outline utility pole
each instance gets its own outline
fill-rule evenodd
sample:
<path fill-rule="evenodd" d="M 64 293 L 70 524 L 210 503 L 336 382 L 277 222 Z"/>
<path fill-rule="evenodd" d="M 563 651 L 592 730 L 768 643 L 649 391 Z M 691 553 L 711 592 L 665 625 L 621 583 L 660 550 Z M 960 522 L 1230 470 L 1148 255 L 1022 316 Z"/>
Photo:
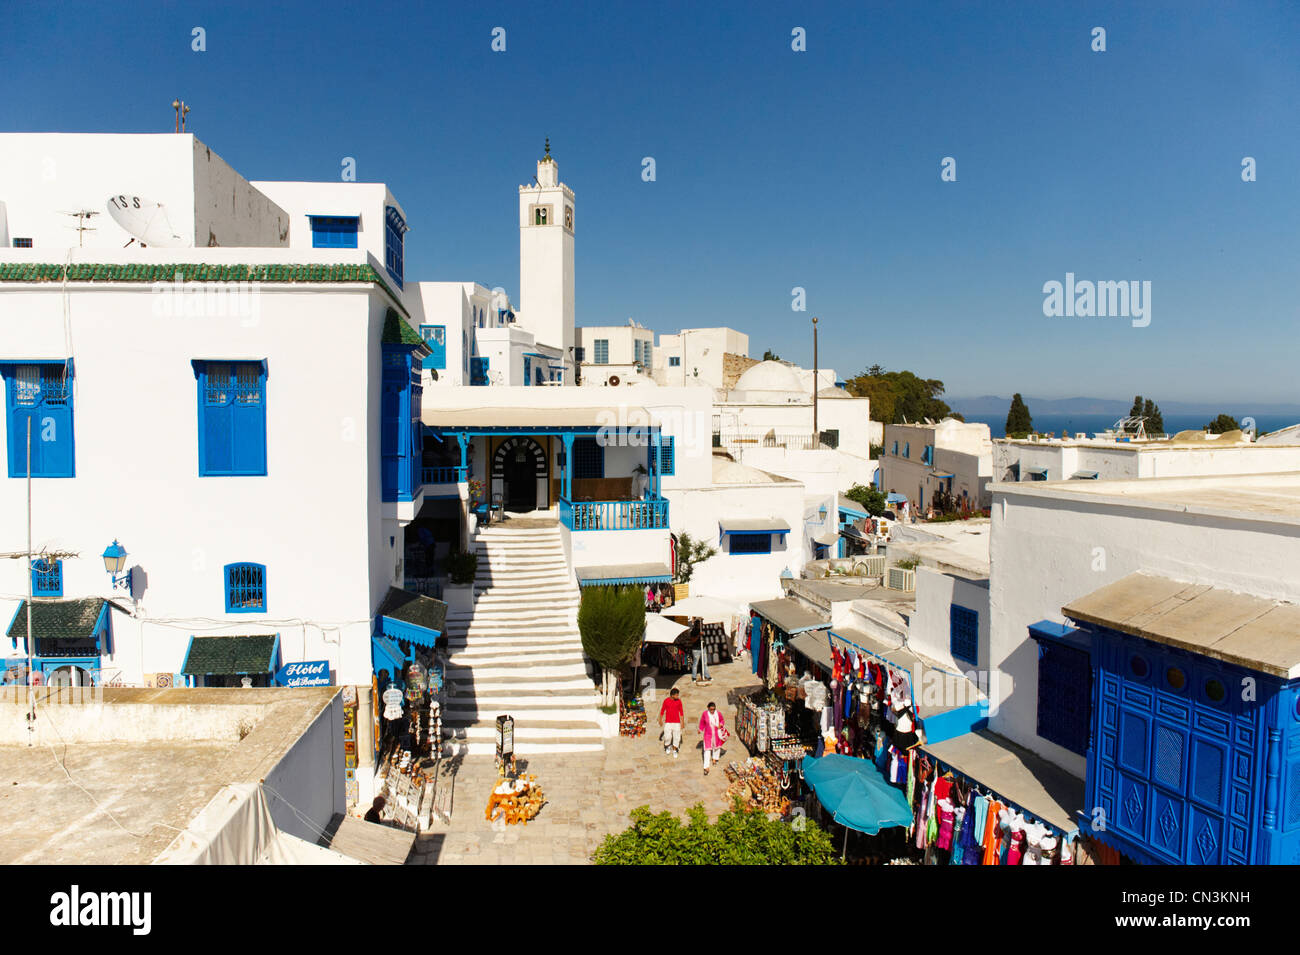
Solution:
<path fill-rule="evenodd" d="M 818 318 L 814 316 L 812 320 L 814 343 L 814 376 L 812 384 L 813 428 L 813 449 L 818 449 L 820 445 L 820 437 L 818 413 L 819 370 L 818 339 Z"/>
<path fill-rule="evenodd" d="M 26 441 L 27 527 L 27 577 L 28 591 L 26 605 L 26 645 L 28 661 L 27 673 L 28 709 L 27 719 L 29 733 L 28 737 L 29 747 L 34 746 L 35 721 L 35 695 L 32 675 L 33 655 L 32 606 L 33 593 L 32 574 L 32 483 L 31 460 L 31 431 L 33 414 L 29 414 L 27 418 Z"/>

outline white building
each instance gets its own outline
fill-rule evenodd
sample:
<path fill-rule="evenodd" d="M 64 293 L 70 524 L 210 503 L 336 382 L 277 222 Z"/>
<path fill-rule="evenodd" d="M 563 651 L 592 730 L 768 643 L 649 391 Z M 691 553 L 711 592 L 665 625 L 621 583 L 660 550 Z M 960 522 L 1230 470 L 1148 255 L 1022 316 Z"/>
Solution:
<path fill-rule="evenodd" d="M 744 333 L 727 327 L 683 329 L 675 334 L 661 334 L 655 351 L 654 376 L 659 383 L 667 385 L 696 384 L 719 390 L 732 387 L 737 376 L 757 362 L 749 357 L 749 337 Z"/>
<path fill-rule="evenodd" d="M 906 495 L 917 513 L 923 513 L 932 501 L 935 492 L 941 490 L 975 510 L 988 506 L 987 486 L 992 478 L 992 443 L 988 425 L 947 418 L 937 423 L 907 424 L 886 424 L 884 428 L 884 448 L 880 463 L 883 489 Z"/>
<path fill-rule="evenodd" d="M 1270 473 L 1300 469 L 1300 447 L 1280 441 L 1255 445 L 1241 431 L 1218 435 L 1194 431 L 1159 440 L 1122 440 L 1100 436 L 1063 439 L 999 439 L 993 442 L 993 474 L 998 481 L 1053 481 L 1077 479 L 1129 479 L 1220 474 Z"/>

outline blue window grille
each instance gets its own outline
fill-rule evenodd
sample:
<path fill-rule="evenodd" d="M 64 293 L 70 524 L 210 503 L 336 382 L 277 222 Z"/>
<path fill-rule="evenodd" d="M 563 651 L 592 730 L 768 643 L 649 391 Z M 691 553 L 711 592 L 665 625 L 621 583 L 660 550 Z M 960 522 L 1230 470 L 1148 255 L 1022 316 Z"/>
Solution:
<path fill-rule="evenodd" d="M 309 216 L 312 230 L 312 244 L 314 248 L 358 248 L 358 216 Z"/>
<path fill-rule="evenodd" d="M 978 666 L 978 612 L 953 604 L 950 609 L 950 651 L 955 660 L 960 660 L 974 666 Z"/>
<path fill-rule="evenodd" d="M 604 339 L 599 339 L 594 341 L 594 364 L 609 364 L 609 341 Z"/>
<path fill-rule="evenodd" d="M 233 563 L 225 566 L 224 570 L 226 586 L 225 591 L 225 608 L 227 613 L 243 613 L 266 612 L 266 581 L 265 566 L 257 563 Z"/>
<path fill-rule="evenodd" d="M 266 364 L 261 362 L 194 361 L 198 382 L 199 476 L 263 475 L 267 473 L 266 424 Z"/>
<path fill-rule="evenodd" d="M 431 354 L 423 360 L 423 367 L 429 369 L 444 370 L 446 366 L 446 328 L 442 325 L 420 325 L 419 333 L 430 349 Z"/>
<path fill-rule="evenodd" d="M 573 479 L 596 479 L 605 477 L 604 449 L 595 437 L 576 437 L 573 444 Z"/>
<path fill-rule="evenodd" d="M 33 477 L 75 477 L 72 362 L 0 365 L 6 380 L 6 416 L 9 457 L 8 472 L 10 477 L 27 477 L 27 432 L 29 419 L 31 426 L 31 473 Z"/>
<path fill-rule="evenodd" d="M 771 554 L 771 541 L 772 535 L 768 533 L 733 533 L 728 535 L 731 554 Z"/>
<path fill-rule="evenodd" d="M 910 458 L 910 442 L 906 442 L 904 445 L 903 456 L 905 458 Z"/>
<path fill-rule="evenodd" d="M 922 456 L 922 463 L 926 465 L 933 465 L 933 454 L 934 450 L 933 446 L 928 445 L 923 449 Z"/>
<path fill-rule="evenodd" d="M 680 367 L 681 363 L 681 356 L 670 356 L 668 361 L 670 367 Z"/>
<path fill-rule="evenodd" d="M 385 217 L 385 262 L 386 270 L 400 288 L 404 288 L 404 235 L 408 230 L 404 217 L 392 206 L 387 206 Z"/>
<path fill-rule="evenodd" d="M 1089 654 L 1085 651 L 1048 640 L 1039 640 L 1037 723 L 1038 735 L 1079 755 L 1087 755 L 1091 709 L 1092 672 Z"/>
<path fill-rule="evenodd" d="M 485 357 L 473 357 L 470 359 L 471 365 L 471 386 L 485 386 L 489 384 L 488 372 L 489 364 L 489 358 Z"/>
<path fill-rule="evenodd" d="M 25 238 L 15 237 L 12 241 L 12 246 L 15 248 L 33 248 L 33 240 L 30 238 Z"/>
<path fill-rule="evenodd" d="M 34 560 L 31 564 L 31 577 L 32 592 L 33 596 L 41 596 L 58 597 L 63 595 L 62 566 L 62 560 L 43 558 Z"/>
<path fill-rule="evenodd" d="M 892 450 L 891 452 L 893 456 L 898 456 L 899 450 L 899 446 L 897 441 L 894 441 L 892 445 Z"/>
<path fill-rule="evenodd" d="M 671 436 L 662 436 L 659 453 L 660 474 L 671 476 L 675 474 L 675 438 Z"/>

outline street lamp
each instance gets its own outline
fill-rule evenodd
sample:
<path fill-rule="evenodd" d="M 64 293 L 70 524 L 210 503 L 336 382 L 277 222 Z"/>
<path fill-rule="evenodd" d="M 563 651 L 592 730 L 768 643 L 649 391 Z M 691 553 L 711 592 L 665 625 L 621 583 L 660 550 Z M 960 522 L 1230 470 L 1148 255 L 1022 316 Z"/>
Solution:
<path fill-rule="evenodd" d="M 105 568 L 110 575 L 112 583 L 115 588 L 121 588 L 126 590 L 128 594 L 133 593 L 132 580 L 132 572 L 128 570 L 125 574 L 121 573 L 126 563 L 127 551 L 115 538 L 110 546 L 105 549 L 103 556 Z"/>

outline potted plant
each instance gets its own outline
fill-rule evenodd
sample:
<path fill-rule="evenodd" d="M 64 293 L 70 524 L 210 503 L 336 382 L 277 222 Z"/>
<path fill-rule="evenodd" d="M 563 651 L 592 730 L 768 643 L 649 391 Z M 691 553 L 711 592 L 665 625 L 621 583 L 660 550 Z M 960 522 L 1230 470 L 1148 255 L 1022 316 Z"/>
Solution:
<path fill-rule="evenodd" d="M 477 554 L 469 552 L 457 552 L 444 559 L 444 567 L 447 573 L 448 580 L 444 588 L 444 600 L 448 605 L 449 610 L 469 612 L 473 607 L 473 584 L 477 571 Z"/>
<path fill-rule="evenodd" d="M 677 571 L 674 586 L 674 601 L 689 597 L 689 583 L 696 564 L 707 560 L 718 553 L 717 549 L 709 545 L 703 540 L 696 540 L 684 531 L 678 538 L 677 559 Z"/>

